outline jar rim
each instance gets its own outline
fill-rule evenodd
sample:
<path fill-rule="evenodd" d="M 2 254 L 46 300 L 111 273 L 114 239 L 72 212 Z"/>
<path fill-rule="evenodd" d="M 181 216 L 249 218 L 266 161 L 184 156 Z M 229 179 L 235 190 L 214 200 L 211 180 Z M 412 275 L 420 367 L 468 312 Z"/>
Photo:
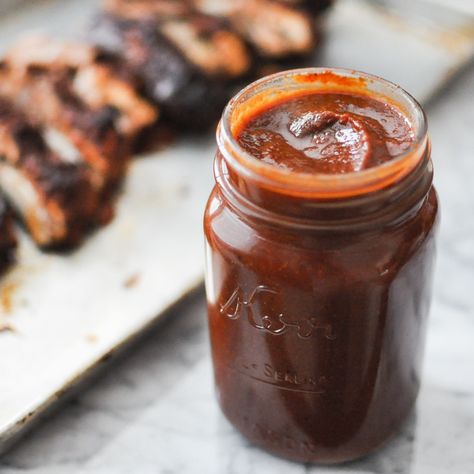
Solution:
<path fill-rule="evenodd" d="M 390 186 L 404 178 L 419 165 L 426 153 L 428 142 L 426 114 L 417 100 L 400 86 L 378 76 L 354 70 L 341 68 L 312 67 L 285 71 L 267 76 L 252 83 L 243 89 L 232 98 L 225 108 L 217 129 L 217 141 L 219 149 L 228 165 L 244 178 L 250 179 L 271 190 L 295 196 L 315 198 L 339 198 L 364 195 Z M 415 133 L 415 139 L 408 149 L 382 164 L 360 171 L 336 174 L 297 172 L 277 167 L 259 160 L 246 151 L 237 141 L 233 130 L 235 117 L 244 113 L 237 108 L 248 98 L 253 98 L 254 106 L 264 106 L 266 96 L 266 107 L 276 102 L 276 95 L 289 98 L 318 91 L 364 94 L 381 100 L 385 100 L 396 106 L 409 121 Z M 292 87 L 292 91 L 286 91 L 281 86 Z M 250 115 L 248 106 L 246 112 Z"/>

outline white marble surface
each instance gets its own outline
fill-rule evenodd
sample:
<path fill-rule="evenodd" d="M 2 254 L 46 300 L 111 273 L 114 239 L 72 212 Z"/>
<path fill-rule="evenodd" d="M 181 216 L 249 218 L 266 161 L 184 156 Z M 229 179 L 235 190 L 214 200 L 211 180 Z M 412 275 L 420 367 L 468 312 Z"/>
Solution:
<path fill-rule="evenodd" d="M 436 173 L 436 181 L 442 204 L 442 221 L 434 299 L 430 323 L 423 386 L 416 412 L 401 434 L 385 448 L 369 458 L 340 467 L 330 468 L 299 465 L 276 458 L 251 446 L 231 428 L 221 415 L 214 401 L 203 295 L 199 293 L 170 314 L 170 318 L 127 354 L 111 364 L 102 376 L 31 433 L 0 460 L 0 473 L 5 474 L 113 473 L 166 474 L 281 474 L 325 473 L 368 474 L 474 474 L 474 177 L 474 64 L 428 107 Z"/>

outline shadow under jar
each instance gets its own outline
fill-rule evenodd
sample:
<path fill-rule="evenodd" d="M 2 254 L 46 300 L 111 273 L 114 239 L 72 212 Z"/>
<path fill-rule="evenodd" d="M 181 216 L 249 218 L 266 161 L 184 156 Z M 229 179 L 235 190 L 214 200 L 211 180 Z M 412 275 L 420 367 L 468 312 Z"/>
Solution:
<path fill-rule="evenodd" d="M 271 75 L 245 88 L 227 106 L 217 131 L 218 150 L 214 170 L 216 183 L 205 210 L 206 262 L 206 283 L 213 362 L 219 403 L 229 421 L 254 443 L 278 455 L 298 461 L 328 463 L 344 462 L 366 455 L 394 435 L 413 407 L 420 385 L 420 371 L 430 299 L 437 221 L 437 197 L 431 181 L 433 174 L 425 115 L 417 102 L 402 89 L 380 78 L 352 71 L 337 69 L 303 69 Z M 254 140 L 255 154 L 239 138 L 251 123 L 280 128 L 286 124 L 275 118 L 280 107 L 292 100 L 303 104 L 308 96 L 313 95 L 325 113 L 323 95 L 342 98 L 355 121 L 348 132 L 343 112 L 332 121 L 325 115 L 302 117 L 308 110 L 293 118 L 292 124 L 307 125 L 306 140 L 318 142 L 320 133 L 341 138 L 362 132 L 357 119 L 365 105 L 351 106 L 351 102 L 375 100 L 388 110 L 396 110 L 408 126 L 404 150 L 367 167 L 334 167 L 317 173 L 293 166 L 285 144 L 275 147 L 276 139 Z M 375 146 L 369 137 L 359 148 Z M 367 120 L 373 119 L 366 106 Z"/>

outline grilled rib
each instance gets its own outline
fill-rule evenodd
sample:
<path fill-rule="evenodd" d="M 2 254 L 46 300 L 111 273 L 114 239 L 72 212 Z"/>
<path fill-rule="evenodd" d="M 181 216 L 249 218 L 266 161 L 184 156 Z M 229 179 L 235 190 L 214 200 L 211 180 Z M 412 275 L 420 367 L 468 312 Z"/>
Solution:
<path fill-rule="evenodd" d="M 61 73 L 33 72 L 16 70 L 4 66 L 0 71 L 0 97 L 12 101 L 16 107 L 24 112 L 32 123 L 39 127 L 53 129 L 74 147 L 76 148 L 80 157 L 89 164 L 103 182 L 115 181 L 123 176 L 127 156 L 122 147 L 122 140 L 115 128 L 117 112 L 113 107 L 104 107 L 95 111 L 90 110 L 77 96 L 72 89 L 72 85 L 67 75 Z M 35 103 L 35 108 L 29 105 Z"/>
<path fill-rule="evenodd" d="M 22 41 L 7 54 L 4 62 L 9 72 L 20 80 L 20 95 L 25 95 L 24 89 L 34 92 L 42 88 L 41 94 L 47 93 L 49 99 L 55 105 L 56 111 L 52 111 L 50 104 L 39 102 L 41 108 L 49 110 L 46 117 L 40 112 L 36 115 L 41 115 L 40 120 L 58 118 L 58 110 L 67 108 L 80 122 L 79 116 L 85 113 L 91 115 L 104 115 L 104 110 L 109 109 L 109 116 L 115 120 L 116 131 L 127 138 L 132 138 L 142 130 L 157 121 L 158 111 L 141 97 L 135 88 L 136 84 L 130 76 L 126 77 L 114 62 L 105 60 L 102 53 L 94 47 L 80 43 L 62 41 L 46 37 L 37 36 Z M 106 159 L 110 158 L 100 141 L 96 144 Z M 94 154 L 89 143 L 86 150 Z M 76 146 L 84 146 L 80 139 Z M 28 46 L 28 53 L 21 54 Z M 92 156 L 93 160 L 97 160 L 97 156 Z"/>
<path fill-rule="evenodd" d="M 112 61 L 105 57 L 94 47 L 71 43 L 37 37 L 12 48 L 0 66 L 1 129 L 0 138 L 0 151 L 3 157 L 0 167 L 0 185 L 20 215 L 38 245 L 44 247 L 71 246 L 80 242 L 88 229 L 108 221 L 113 216 L 113 203 L 125 172 L 129 157 L 128 144 L 140 131 L 157 121 L 157 109 L 140 97 L 134 88 L 134 82 Z M 27 44 L 28 51 L 21 54 Z"/>
<path fill-rule="evenodd" d="M 118 120 L 118 131 L 127 136 L 133 135 L 155 122 L 158 116 L 156 108 L 141 98 L 135 89 L 132 77 L 124 78 L 116 69 L 101 58 L 101 52 L 92 46 L 83 43 L 58 40 L 44 36 L 32 36 L 26 38 L 15 45 L 7 54 L 4 61 L 9 67 L 25 74 L 25 71 L 41 71 L 51 73 L 69 71 L 73 84 L 72 89 L 82 101 L 94 110 L 109 106 L 116 107 L 120 113 Z"/>
<path fill-rule="evenodd" d="M 0 99 L 0 187 L 8 200 L 19 215 L 35 241 L 40 247 L 69 247 L 79 243 L 88 229 L 98 223 L 103 215 L 108 214 L 107 203 L 101 202 L 101 192 L 95 185 L 89 169 L 85 164 L 66 162 L 48 147 L 40 132 L 30 123 L 24 115 L 15 110 L 12 104 Z"/>
<path fill-rule="evenodd" d="M 302 11 L 285 4 L 270 0 L 192 0 L 197 9 L 208 14 L 224 18 L 229 22 L 231 26 L 249 42 L 263 58 L 283 58 L 296 55 L 303 55 L 311 52 L 315 47 L 317 40 L 314 28 L 313 19 Z"/>
<path fill-rule="evenodd" d="M 209 17 L 200 15 L 193 15 L 188 17 L 169 19 L 160 23 L 159 29 L 163 36 L 169 40 L 188 60 L 208 75 L 226 78 L 232 78 L 242 76 L 250 69 L 251 59 L 241 39 L 232 32 L 224 28 L 215 20 Z"/>
<path fill-rule="evenodd" d="M 122 1 L 114 1 L 114 8 L 110 8 L 98 17 L 92 31 L 93 37 L 100 46 L 120 56 L 128 67 L 141 78 L 148 95 L 159 104 L 165 115 L 173 121 L 188 126 L 200 128 L 207 126 L 218 118 L 229 95 L 229 86 L 236 78 L 240 78 L 250 70 L 252 59 L 242 40 L 216 19 L 205 15 L 189 12 L 170 15 L 157 15 L 153 13 L 161 2 L 141 1 Z M 130 16 L 127 5 L 140 5 L 140 16 L 135 12 Z"/>
<path fill-rule="evenodd" d="M 159 32 L 184 55 L 186 59 L 209 75 L 229 78 L 241 76 L 249 70 L 251 59 L 241 39 L 213 17 L 197 13 L 188 2 L 176 0 L 110 0 L 105 2 L 104 10 L 109 13 L 122 19 L 145 21 L 154 21 Z"/>

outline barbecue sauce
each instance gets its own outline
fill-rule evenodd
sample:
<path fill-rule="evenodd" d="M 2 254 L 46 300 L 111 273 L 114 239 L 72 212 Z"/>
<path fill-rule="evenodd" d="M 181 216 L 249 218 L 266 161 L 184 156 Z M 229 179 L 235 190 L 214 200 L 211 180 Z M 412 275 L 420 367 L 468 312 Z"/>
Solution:
<path fill-rule="evenodd" d="M 238 137 L 238 143 L 249 153 L 256 158 L 270 164 L 294 172 L 339 174 L 358 171 L 377 166 L 399 155 L 408 149 L 414 140 L 414 134 L 408 121 L 394 106 L 366 96 L 326 93 L 316 93 L 288 100 L 261 111 L 244 126 Z"/>
<path fill-rule="evenodd" d="M 432 183 L 430 151 L 423 124 L 418 104 L 400 90 L 400 101 L 414 110 L 410 112 L 377 94 L 336 84 L 334 90 L 285 92 L 289 76 L 268 79 L 275 102 L 251 101 L 267 83 L 260 83 L 237 96 L 224 114 L 218 132 L 219 149 L 215 163 L 216 185 L 210 197 L 205 214 L 206 256 L 206 279 L 211 343 L 218 400 L 227 419 L 252 442 L 277 455 L 304 462 L 335 463 L 355 459 L 375 449 L 395 434 L 412 409 L 418 392 L 426 321 L 430 299 L 437 217 L 437 198 Z M 300 84 L 324 81 L 312 73 Z M 384 88 L 384 80 L 368 77 Z M 341 82 L 348 80 L 341 71 L 330 74 L 341 75 Z"/>

